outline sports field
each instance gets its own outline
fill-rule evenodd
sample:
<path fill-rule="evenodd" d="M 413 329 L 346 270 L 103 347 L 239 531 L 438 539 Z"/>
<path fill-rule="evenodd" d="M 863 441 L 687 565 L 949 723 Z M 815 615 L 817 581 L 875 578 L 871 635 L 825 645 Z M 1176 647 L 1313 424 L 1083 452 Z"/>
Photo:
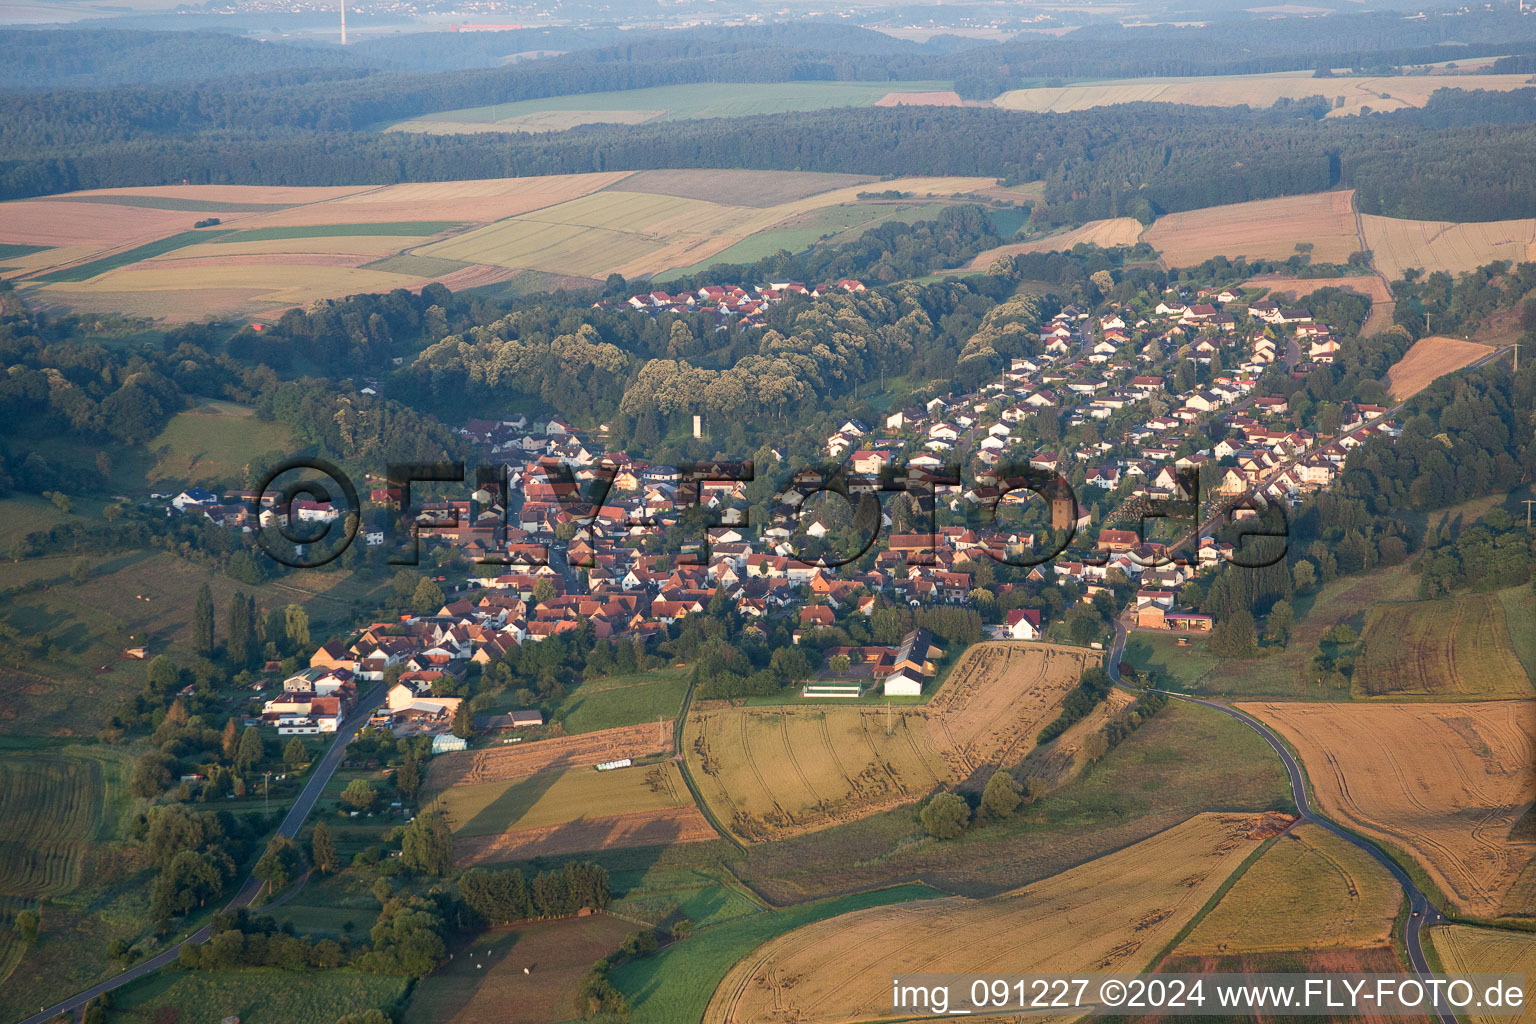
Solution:
<path fill-rule="evenodd" d="M 1360 246 L 1353 213 L 1351 190 L 1252 201 L 1171 214 L 1158 219 L 1141 237 L 1160 252 L 1168 266 L 1194 266 L 1216 255 L 1283 260 L 1295 254 L 1297 243 L 1311 243 L 1314 260 L 1343 264 Z"/>
<path fill-rule="evenodd" d="M 1526 976 L 1528 995 L 1531 983 L 1536 977 L 1536 935 L 1461 925 L 1446 925 L 1429 929 L 1427 934 L 1447 973 L 1520 973 Z M 1469 1014 L 1463 1018 L 1471 1024 L 1507 1024 L 1514 1019 L 1529 1019 L 1528 1011 L 1524 1017 L 1517 1018 L 1509 1015 Z"/>
<path fill-rule="evenodd" d="M 1471 594 L 1438 600 L 1376 606 L 1368 610 L 1364 633 L 1357 653 L 1352 685 L 1357 696 L 1423 695 L 1450 699 L 1487 698 L 1532 698 L 1532 682 L 1517 657 L 1507 627 L 1505 607 L 1496 594 Z"/>
<path fill-rule="evenodd" d="M 1530 76 L 1522 74 L 1484 75 L 1436 75 L 1316 78 L 1308 71 L 1269 74 L 1186 78 L 1141 78 L 1048 88 L 1033 88 L 1007 91 L 993 101 L 996 106 L 1017 110 L 1040 112 L 1066 112 L 1124 103 L 1153 102 L 1210 106 L 1249 106 L 1263 109 L 1282 99 L 1298 100 L 1319 95 L 1332 102 L 1331 117 L 1422 107 L 1437 89 L 1507 91 L 1528 87 Z"/>
<path fill-rule="evenodd" d="M 716 989 L 704 1018 L 705 1024 L 766 1024 L 792 1020 L 800 1024 L 838 1024 L 890 1017 L 892 974 L 996 971 L 1007 974 L 1140 971 L 1203 905 L 1262 840 L 1290 820 L 1276 816 L 1201 814 L 1135 845 L 1003 895 L 979 900 L 955 897 L 866 910 L 810 924 L 763 945 L 737 964 Z"/>
<path fill-rule="evenodd" d="M 444 134 L 474 132 L 536 132 L 559 131 L 590 123 L 636 124 L 651 121 L 745 116 L 842 107 L 889 105 L 898 101 L 886 98 L 899 93 L 924 94 L 923 102 L 933 102 L 933 93 L 950 90 L 949 82 L 882 82 L 820 81 L 812 82 L 686 84 L 631 90 L 578 94 L 438 112 L 388 124 L 386 130 Z"/>
<path fill-rule="evenodd" d="M 1362 214 L 1361 222 L 1367 247 L 1371 250 L 1374 265 L 1393 281 L 1400 279 L 1408 268 L 1419 268 L 1426 272 L 1445 271 L 1453 275 L 1478 268 L 1496 260 L 1522 262 L 1536 258 L 1536 219 L 1462 223 L 1405 220 Z"/>
<path fill-rule="evenodd" d="M 712 707 L 691 711 L 683 730 L 684 755 L 696 785 L 718 819 L 743 839 L 754 841 L 782 838 L 846 822 L 923 797 L 937 788 L 956 785 L 980 786 L 997 766 L 1016 763 L 1034 748 L 1036 734 L 1058 714 L 1062 699 L 1096 655 L 1076 648 L 986 642 L 969 648 L 927 707 L 832 706 Z"/>
<path fill-rule="evenodd" d="M 1536 798 L 1536 700 L 1464 703 L 1360 704 L 1271 703 L 1238 705 L 1275 728 L 1300 755 L 1321 810 L 1348 826 L 1407 852 L 1462 913 L 1486 918 L 1531 914 L 1536 904 L 1536 843 L 1511 836 L 1511 830 Z"/>
<path fill-rule="evenodd" d="M 574 1016 L 574 1002 L 584 978 L 598 959 L 614 955 L 627 935 L 637 930 L 636 924 L 603 913 L 586 917 L 533 923 L 481 933 L 454 952 L 454 959 L 421 981 L 413 992 L 403 1018 L 421 1024 L 547 1024 L 569 1020 Z"/>
<path fill-rule="evenodd" d="M 1404 895 L 1388 871 L 1360 849 L 1315 825 L 1300 825 L 1283 835 L 1252 864 L 1175 950 L 1175 955 L 1222 955 L 1330 948 L 1354 949 L 1387 945 Z"/>

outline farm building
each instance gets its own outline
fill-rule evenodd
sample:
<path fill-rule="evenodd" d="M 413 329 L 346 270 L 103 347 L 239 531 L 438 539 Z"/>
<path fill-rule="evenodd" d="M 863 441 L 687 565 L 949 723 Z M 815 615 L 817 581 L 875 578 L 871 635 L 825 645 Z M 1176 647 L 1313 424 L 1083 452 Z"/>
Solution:
<path fill-rule="evenodd" d="M 937 669 L 935 661 L 943 656 L 943 652 L 933 642 L 932 636 L 925 630 L 919 629 L 907 633 L 896 653 L 893 670 L 884 680 L 883 690 L 886 696 L 900 695 L 909 696 L 920 695 L 925 679 L 933 675 Z"/>

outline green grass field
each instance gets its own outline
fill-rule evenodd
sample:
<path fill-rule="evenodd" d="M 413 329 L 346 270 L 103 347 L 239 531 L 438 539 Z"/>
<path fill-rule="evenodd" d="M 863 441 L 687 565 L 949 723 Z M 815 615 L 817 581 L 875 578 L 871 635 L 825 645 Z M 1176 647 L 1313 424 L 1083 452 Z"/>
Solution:
<path fill-rule="evenodd" d="M 237 1016 L 243 1024 L 332 1024 L 341 1016 L 376 1008 L 391 1012 L 406 997 L 410 979 L 397 975 L 369 974 L 349 970 L 289 971 L 267 968 L 225 971 L 184 971 L 173 969 L 162 970 L 115 993 L 113 1021 L 157 1022 L 172 1019 L 178 1024 L 218 1024 L 229 1016 Z M 167 1007 L 175 1013 L 169 1018 L 160 1015 Z"/>
<path fill-rule="evenodd" d="M 803 925 L 861 909 L 936 897 L 944 894 L 922 884 L 906 884 L 748 916 L 695 931 L 685 939 L 650 956 L 623 965 L 612 973 L 613 983 L 631 999 L 633 1024 L 693 1024 L 701 1019 L 716 986 L 735 963 L 762 943 Z"/>
<path fill-rule="evenodd" d="M 1514 653 L 1523 667 L 1529 679 L 1536 681 L 1536 591 L 1529 587 L 1517 587 L 1499 591 L 1497 595 L 1504 608 L 1507 629 Z"/>
<path fill-rule="evenodd" d="M 402 1019 L 421 1024 L 541 1024 L 574 1018 L 574 1002 L 583 979 L 597 960 L 616 953 L 625 937 L 639 929 L 634 923 L 601 913 L 588 917 L 535 923 L 481 933 L 456 950 L 453 960 L 418 984 Z"/>
<path fill-rule="evenodd" d="M 614 912 L 668 929 L 684 918 L 700 928 L 760 912 L 764 907 L 718 863 L 702 862 L 696 865 L 672 866 L 651 865 L 637 870 L 614 869 L 609 876 L 616 891 L 624 894 L 613 903 Z M 676 849 L 680 854 L 690 848 L 683 846 Z"/>
<path fill-rule="evenodd" d="M 426 131 L 483 131 L 497 126 L 503 130 L 554 130 L 605 121 L 604 113 L 639 112 L 660 120 L 745 116 L 855 106 L 871 106 L 888 93 L 946 91 L 952 88 L 951 82 L 821 82 L 691 84 L 632 90 L 579 94 L 438 112 L 382 126 L 397 130 Z M 552 120 L 551 114 L 578 115 Z"/>
<path fill-rule="evenodd" d="M 406 221 L 396 222 L 283 226 L 237 230 L 216 240 L 220 243 L 229 243 L 306 238 L 362 236 L 428 236 L 460 227 L 463 221 Z"/>
<path fill-rule="evenodd" d="M 1358 648 L 1352 685 L 1357 698 L 1408 695 L 1441 699 L 1531 698 L 1532 682 L 1517 656 L 1506 622 L 1507 607 L 1497 594 L 1470 594 L 1435 600 L 1373 606 L 1366 615 L 1366 627 Z M 1516 617 L 1526 619 L 1530 613 L 1516 609 Z"/>
<path fill-rule="evenodd" d="M 291 432 L 285 424 L 257 419 L 249 407 L 230 402 L 210 401 L 174 416 L 157 437 L 147 443 L 147 447 L 157 460 L 147 475 L 148 482 L 157 485 L 167 482 L 184 485 L 225 482 L 239 486 L 244 486 L 244 468 L 252 459 L 273 451 L 292 451 L 294 444 Z"/>
<path fill-rule="evenodd" d="M 1210 653 L 1203 638 L 1186 636 L 1187 646 L 1180 646 L 1176 635 L 1149 631 L 1138 631 L 1129 633 L 1124 652 L 1124 661 L 1139 671 L 1151 670 L 1160 672 L 1181 688 L 1192 689 L 1220 665 L 1220 660 Z"/>
<path fill-rule="evenodd" d="M 229 234 L 232 229 L 199 229 L 179 233 L 109 256 L 82 264 L 57 270 L 38 276 L 34 281 L 45 282 L 82 282 L 116 269 L 191 245 L 212 241 L 221 236 Z"/>
<path fill-rule="evenodd" d="M 678 713 L 687 689 L 687 669 L 660 669 L 651 672 L 599 678 L 582 683 L 553 712 L 552 721 L 560 722 L 567 733 L 574 734 L 654 721 L 660 717 L 671 718 Z"/>

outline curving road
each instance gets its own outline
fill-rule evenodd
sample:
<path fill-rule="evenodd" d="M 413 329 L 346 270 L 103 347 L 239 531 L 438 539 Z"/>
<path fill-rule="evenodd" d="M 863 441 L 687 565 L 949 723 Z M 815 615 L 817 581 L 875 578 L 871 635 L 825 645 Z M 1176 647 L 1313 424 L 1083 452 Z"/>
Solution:
<path fill-rule="evenodd" d="M 278 834 L 291 838 L 295 837 L 341 762 L 347 746 L 366 722 L 374 709 L 385 700 L 386 688 L 380 684 L 363 697 L 357 708 L 338 730 L 334 742 L 320 760 L 279 827 Z M 44 1024 L 63 1014 L 73 1014 L 81 1010 L 91 999 L 143 977 L 176 960 L 183 945 L 205 943 L 211 936 L 211 926 L 206 926 L 157 955 L 132 967 L 116 976 L 80 992 L 23 1020 L 20 1024 Z M 230 912 L 250 906 L 265 883 L 251 875 L 224 909 Z M 302 879 L 291 890 L 272 905 L 287 901 L 302 883 Z"/>
<path fill-rule="evenodd" d="M 1301 821 L 1317 825 L 1367 853 L 1393 876 L 1408 897 L 1410 913 L 1405 930 L 1405 943 L 1410 964 L 1421 979 L 1430 975 L 1431 971 L 1423 952 L 1421 934 L 1424 925 L 1440 923 L 1446 920 L 1427 896 L 1395 861 L 1373 843 L 1344 829 L 1315 811 L 1310 802 L 1303 770 L 1289 749 L 1269 727 L 1255 718 L 1224 703 L 1193 697 L 1167 690 L 1156 690 L 1168 697 L 1204 706 L 1238 720 L 1261 736 L 1278 755 L 1286 771 Z M 1117 619 L 1114 640 L 1109 653 L 1108 673 L 1115 683 L 1127 689 L 1136 689 L 1121 680 L 1119 668 L 1128 634 L 1125 624 Z M 1458 1024 L 1454 1013 L 1443 1006 L 1435 1006 L 1434 1018 L 1442 1024 Z"/>

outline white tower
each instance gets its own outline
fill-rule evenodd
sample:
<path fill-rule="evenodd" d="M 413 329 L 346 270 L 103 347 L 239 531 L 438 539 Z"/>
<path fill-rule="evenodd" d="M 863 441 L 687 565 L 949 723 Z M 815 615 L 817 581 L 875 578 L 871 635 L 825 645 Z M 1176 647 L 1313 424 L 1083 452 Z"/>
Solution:
<path fill-rule="evenodd" d="M 341 33 L 340 44 L 344 47 L 347 43 L 345 0 L 340 0 L 341 18 Z"/>

